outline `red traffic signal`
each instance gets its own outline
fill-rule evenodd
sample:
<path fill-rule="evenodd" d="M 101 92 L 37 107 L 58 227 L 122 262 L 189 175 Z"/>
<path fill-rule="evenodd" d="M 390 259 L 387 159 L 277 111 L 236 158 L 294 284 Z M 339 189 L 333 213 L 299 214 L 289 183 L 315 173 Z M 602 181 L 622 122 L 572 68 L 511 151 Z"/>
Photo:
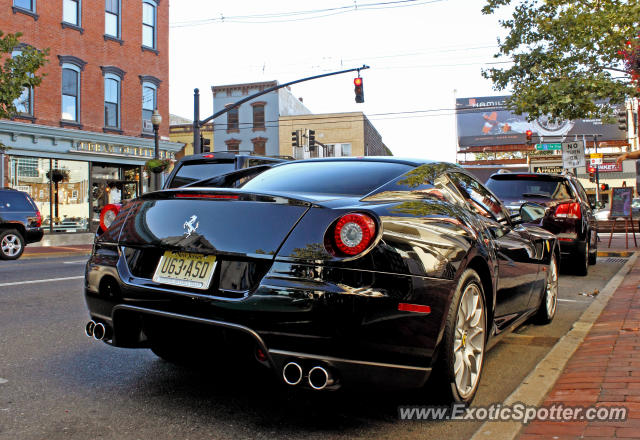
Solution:
<path fill-rule="evenodd" d="M 363 79 L 360 77 L 356 77 L 355 79 L 354 77 L 354 82 L 355 102 L 358 103 L 363 103 L 364 101 L 363 83 Z"/>
<path fill-rule="evenodd" d="M 603 184 L 600 184 L 600 189 L 601 191 L 605 191 L 609 189 L 609 185 L 605 183 L 601 183 Z"/>
<path fill-rule="evenodd" d="M 530 142 L 532 140 L 532 136 L 533 134 L 532 130 L 526 130 L 526 133 L 525 131 L 527 141 Z"/>

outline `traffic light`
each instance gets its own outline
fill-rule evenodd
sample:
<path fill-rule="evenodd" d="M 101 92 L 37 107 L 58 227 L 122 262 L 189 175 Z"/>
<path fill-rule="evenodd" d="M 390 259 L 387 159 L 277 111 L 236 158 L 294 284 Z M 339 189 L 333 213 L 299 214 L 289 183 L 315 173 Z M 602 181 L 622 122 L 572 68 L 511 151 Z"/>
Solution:
<path fill-rule="evenodd" d="M 532 142 L 532 137 L 533 133 L 532 130 L 526 130 L 525 135 L 526 133 L 526 140 L 527 144 L 531 144 Z"/>
<path fill-rule="evenodd" d="M 298 131 L 293 131 L 292 134 L 292 146 L 295 148 L 300 146 L 300 136 Z"/>
<path fill-rule="evenodd" d="M 355 89 L 354 87 L 355 95 L 355 102 L 358 103 L 363 103 L 364 101 L 363 83 L 363 79 L 361 77 L 357 77 L 355 78 L 354 79 L 354 83 Z"/>
<path fill-rule="evenodd" d="M 309 149 L 311 150 L 315 149 L 315 131 L 313 130 L 309 130 L 308 133 Z"/>
<path fill-rule="evenodd" d="M 603 184 L 600 184 L 600 189 L 601 191 L 605 191 L 609 190 L 609 185 L 605 183 L 601 183 Z"/>
<path fill-rule="evenodd" d="M 623 131 L 628 131 L 628 122 L 627 118 L 628 114 L 626 109 L 619 109 L 617 113 L 618 128 Z"/>
<path fill-rule="evenodd" d="M 593 173 L 589 173 L 589 182 L 590 182 L 594 183 L 595 181 L 595 174 Z"/>

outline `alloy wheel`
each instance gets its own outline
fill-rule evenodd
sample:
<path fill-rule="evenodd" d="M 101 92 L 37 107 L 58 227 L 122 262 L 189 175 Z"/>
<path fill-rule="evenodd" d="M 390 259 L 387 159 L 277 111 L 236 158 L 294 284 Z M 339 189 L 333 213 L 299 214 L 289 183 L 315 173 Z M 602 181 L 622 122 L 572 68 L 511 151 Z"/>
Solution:
<path fill-rule="evenodd" d="M 22 248 L 22 245 L 19 237 L 13 234 L 6 234 L 2 239 L 0 246 L 3 254 L 9 257 L 14 257 L 19 254 Z"/>
<path fill-rule="evenodd" d="M 454 371 L 456 388 L 461 397 L 465 398 L 473 393 L 477 385 L 480 375 L 485 347 L 485 328 L 484 303 L 482 295 L 478 286 L 472 283 L 467 286 L 461 298 L 456 318 L 456 325 L 453 350 L 454 354 Z"/>

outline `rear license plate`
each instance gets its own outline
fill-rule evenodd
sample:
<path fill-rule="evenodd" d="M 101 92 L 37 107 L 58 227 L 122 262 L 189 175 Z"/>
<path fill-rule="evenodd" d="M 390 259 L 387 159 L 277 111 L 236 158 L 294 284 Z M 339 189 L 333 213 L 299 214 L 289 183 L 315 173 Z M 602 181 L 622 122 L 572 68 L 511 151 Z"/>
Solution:
<path fill-rule="evenodd" d="M 216 263 L 216 257 L 211 255 L 205 255 L 183 252 L 166 251 L 160 260 L 153 277 L 153 281 L 157 283 L 167 284 L 204 290 L 208 289 L 211 281 Z"/>

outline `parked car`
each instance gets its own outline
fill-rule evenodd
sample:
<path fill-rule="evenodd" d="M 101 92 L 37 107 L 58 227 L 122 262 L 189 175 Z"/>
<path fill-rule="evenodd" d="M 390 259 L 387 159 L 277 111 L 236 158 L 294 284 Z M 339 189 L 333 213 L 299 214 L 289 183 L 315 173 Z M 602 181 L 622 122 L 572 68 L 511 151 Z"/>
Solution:
<path fill-rule="evenodd" d="M 526 227 L 511 220 L 505 206 L 470 174 L 456 165 L 418 160 L 364 157 L 294 161 L 275 165 L 238 188 L 183 187 L 146 194 L 125 205 L 109 228 L 97 239 L 86 268 L 85 298 L 90 317 L 85 329 L 87 335 L 117 347 L 146 347 L 162 358 L 177 362 L 192 357 L 205 364 L 207 354 L 215 353 L 215 363 L 225 362 L 224 340 L 244 349 L 253 359 L 271 369 L 285 384 L 320 390 L 363 381 L 385 387 L 419 388 L 433 374 L 428 391 L 458 402 L 471 402 L 477 390 L 486 350 L 502 336 L 534 315 L 541 323 L 551 322 L 556 311 L 559 249 L 556 236 L 536 226 Z M 524 205 L 523 214 L 535 206 Z"/>
<path fill-rule="evenodd" d="M 27 193 L 9 188 L 0 189 L 0 259 L 7 260 L 13 260 L 19 258 L 22 254 L 26 245 L 32 243 L 40 241 L 43 237 L 42 222 L 42 217 L 35 203 Z"/>
<path fill-rule="evenodd" d="M 208 153 L 196 154 L 184 157 L 175 164 L 174 168 L 166 180 L 164 186 L 165 189 L 178 187 L 187 185 L 199 180 L 229 173 L 238 170 L 253 167 L 265 165 L 271 166 L 291 159 L 293 158 L 261 156 L 245 153 L 223 152 Z"/>
<path fill-rule="evenodd" d="M 597 222 L 583 187 L 575 177 L 569 174 L 565 175 L 530 173 L 498 173 L 491 176 L 487 182 L 487 187 L 503 201 L 511 213 L 515 213 L 524 202 L 534 202 L 548 207 L 545 217 L 537 223 L 542 227 L 556 235 L 559 240 L 562 257 L 573 265 L 577 273 L 581 275 L 587 275 L 589 265 L 596 265 L 597 251 Z"/>
<path fill-rule="evenodd" d="M 208 187 L 224 187 L 241 185 L 258 174 L 276 164 L 284 162 L 293 158 L 281 157 L 261 156 L 250 154 L 230 152 L 217 152 L 213 153 L 205 153 L 186 156 L 178 161 L 163 185 L 164 189 L 193 186 L 197 183 L 206 182 Z M 100 210 L 98 234 L 100 234 L 109 227 L 124 203 L 106 205 Z"/>

